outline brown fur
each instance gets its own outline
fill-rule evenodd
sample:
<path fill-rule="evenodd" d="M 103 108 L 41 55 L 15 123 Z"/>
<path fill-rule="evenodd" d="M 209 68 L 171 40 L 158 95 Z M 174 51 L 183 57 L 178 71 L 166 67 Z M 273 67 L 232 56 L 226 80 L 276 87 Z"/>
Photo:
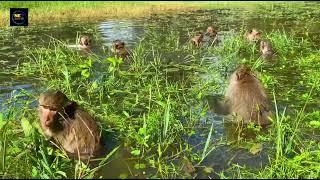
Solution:
<path fill-rule="evenodd" d="M 112 46 L 112 50 L 116 55 L 117 57 L 126 58 L 128 57 L 129 53 L 125 46 L 125 42 L 119 40 L 115 40 L 115 42 L 114 40 Z"/>
<path fill-rule="evenodd" d="M 202 44 L 203 37 L 204 37 L 202 32 L 197 32 L 197 33 L 191 40 L 192 44 L 198 47 L 200 47 Z"/>
<path fill-rule="evenodd" d="M 92 47 L 91 46 L 91 38 L 90 40 L 89 36 L 83 35 L 85 36 L 81 36 L 80 38 L 79 45 L 80 43 L 80 48 L 84 49 Z"/>
<path fill-rule="evenodd" d="M 95 156 L 101 153 L 102 147 L 100 140 L 101 134 L 99 130 L 98 126 L 92 117 L 85 111 L 78 106 L 76 102 L 71 101 L 60 91 L 48 91 L 48 92 L 41 94 L 39 100 L 39 114 L 41 126 L 45 135 L 49 138 L 52 138 L 56 144 L 60 145 L 68 154 L 73 157 L 77 157 L 79 151 L 80 159 L 87 159 Z"/>
<path fill-rule="evenodd" d="M 241 66 L 232 74 L 229 85 L 226 92 L 226 103 L 229 109 L 229 112 L 234 113 L 240 116 L 245 124 L 246 124 L 252 121 L 256 124 L 265 125 L 269 123 L 268 117 L 269 113 L 269 109 L 267 96 L 265 91 L 262 85 L 258 79 L 252 74 L 250 69 L 245 66 Z"/>
<path fill-rule="evenodd" d="M 271 42 L 266 40 L 262 40 L 260 43 L 260 52 L 262 53 L 262 57 L 264 58 L 271 57 L 274 53 Z"/>
<path fill-rule="evenodd" d="M 261 38 L 261 32 L 256 29 L 252 29 L 251 31 L 246 33 L 246 37 L 249 42 L 259 42 Z"/>
<path fill-rule="evenodd" d="M 215 38 L 217 34 L 216 28 L 215 30 L 212 26 L 209 26 L 207 29 L 206 35 L 210 36 L 210 38 Z"/>

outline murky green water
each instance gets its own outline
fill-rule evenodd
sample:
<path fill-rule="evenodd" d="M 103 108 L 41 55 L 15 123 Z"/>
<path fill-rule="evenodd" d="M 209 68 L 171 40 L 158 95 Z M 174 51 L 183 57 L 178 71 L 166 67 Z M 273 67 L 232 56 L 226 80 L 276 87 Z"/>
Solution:
<path fill-rule="evenodd" d="M 50 26 L 44 26 L 24 28 L 13 28 L 9 30 L 0 29 L 0 102 L 10 97 L 13 90 L 24 89 L 28 91 L 32 91 L 38 88 L 39 81 L 36 79 L 16 77 L 9 73 L 2 73 L 3 69 L 13 69 L 19 61 L 23 61 L 23 55 L 22 50 L 26 48 L 43 47 L 47 47 L 50 40 L 50 36 L 72 45 L 76 44 L 77 33 L 94 33 L 93 27 L 97 27 L 98 31 L 102 37 L 103 44 L 110 48 L 113 40 L 120 39 L 126 42 L 129 49 L 134 47 L 139 40 L 139 38 L 143 38 L 145 32 L 144 29 L 148 27 L 159 33 L 167 33 L 168 29 L 174 29 L 181 32 L 181 42 L 187 42 L 189 37 L 188 33 L 197 30 L 205 30 L 208 25 L 216 25 L 219 29 L 218 36 L 222 39 L 227 36 L 231 36 L 239 31 L 242 26 L 249 28 L 255 27 L 262 30 L 266 33 L 276 30 L 283 30 L 295 34 L 297 38 L 304 38 L 306 30 L 314 41 L 316 46 L 320 47 L 318 41 L 320 35 L 319 31 L 320 27 L 320 11 L 316 10 L 320 8 L 320 4 L 308 2 L 304 8 L 298 9 L 292 12 L 280 7 L 275 7 L 266 10 L 262 8 L 257 10 L 232 9 L 210 10 L 205 10 L 189 13 L 183 13 L 171 16 L 157 15 L 145 19 L 123 20 L 107 20 L 102 22 L 88 23 L 62 23 Z M 250 167 L 262 168 L 268 161 L 267 151 L 264 151 L 258 155 L 254 156 L 250 154 L 247 150 L 231 148 L 225 145 L 220 145 L 201 164 L 211 167 L 217 172 L 229 167 L 231 162 Z M 124 176 L 135 178 L 139 177 L 143 178 L 146 172 L 134 170 L 135 159 L 130 159 L 129 155 L 123 148 L 113 159 L 99 174 L 107 178 L 119 178 L 120 173 Z M 218 141 L 222 138 L 233 138 L 234 128 L 223 122 L 223 118 L 209 111 L 204 119 L 201 120 L 203 126 L 207 127 L 214 123 L 214 130 L 212 141 Z M 297 88 L 303 90 L 298 84 L 299 76 L 295 76 L 292 69 L 288 68 L 280 72 L 275 72 L 282 82 L 283 86 L 275 87 L 279 91 L 285 87 Z M 208 132 L 204 132 L 199 128 L 198 133 L 187 140 L 192 146 L 201 143 L 195 151 L 203 149 Z M 215 174 L 207 175 L 199 172 L 197 178 L 217 177 Z M 99 46 L 92 50 L 100 56 L 104 56 Z M 292 97 L 291 101 L 280 102 L 280 106 L 285 106 L 289 103 L 295 101 L 295 97 Z M 268 71 L 273 72 L 272 67 L 269 67 Z M 179 72 L 179 76 L 183 76 L 183 72 Z M 210 102 L 210 96 L 206 100 Z"/>

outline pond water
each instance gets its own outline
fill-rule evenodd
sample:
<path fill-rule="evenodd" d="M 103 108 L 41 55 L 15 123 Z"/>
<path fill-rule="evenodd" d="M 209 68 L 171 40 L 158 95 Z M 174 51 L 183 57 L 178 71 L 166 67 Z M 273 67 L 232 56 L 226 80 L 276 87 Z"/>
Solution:
<path fill-rule="evenodd" d="M 320 11 L 312 11 L 320 8 L 320 4 L 308 2 L 304 8 L 291 12 L 284 8 L 275 6 L 271 9 L 260 8 L 255 10 L 237 9 L 204 10 L 193 12 L 185 12 L 172 15 L 154 15 L 148 18 L 141 19 L 119 20 L 107 20 L 100 22 L 92 22 L 88 23 L 76 22 L 71 23 L 67 22 L 49 26 L 45 26 L 31 27 L 23 29 L 14 28 L 11 30 L 0 29 L 0 103 L 9 98 L 13 90 L 23 89 L 31 92 L 38 88 L 39 81 L 36 79 L 17 77 L 9 73 L 3 73 L 2 70 L 14 69 L 19 61 L 23 61 L 23 55 L 22 51 L 24 48 L 47 47 L 50 40 L 50 36 L 72 45 L 76 44 L 76 38 L 78 34 L 85 33 L 94 33 L 91 27 L 97 27 L 98 32 L 101 36 L 104 45 L 110 48 L 113 40 L 120 39 L 126 42 L 129 49 L 134 47 L 139 40 L 144 37 L 144 28 L 151 27 L 159 33 L 166 33 L 167 29 L 175 29 L 182 34 L 182 42 L 187 42 L 189 37 L 188 33 L 197 30 L 205 30 L 207 26 L 212 25 L 219 27 L 219 37 L 223 37 L 240 31 L 241 27 L 245 27 L 250 28 L 255 27 L 262 30 L 267 33 L 276 30 L 284 30 L 288 32 L 295 32 L 296 37 L 300 38 L 304 36 L 307 28 L 309 34 L 316 43 L 319 38 L 320 20 Z M 202 164 L 211 167 L 217 172 L 229 167 L 230 161 L 246 166 L 259 168 L 265 165 L 268 161 L 267 151 L 264 151 L 258 155 L 251 155 L 247 150 L 230 148 L 226 145 L 222 145 L 215 150 L 204 160 Z M 144 178 L 144 172 L 133 170 L 134 162 L 125 150 L 121 150 L 106 167 L 101 175 L 107 178 L 119 178 L 119 174 L 125 174 L 129 177 L 135 178 L 139 177 Z M 214 132 L 212 135 L 212 141 L 217 141 L 224 137 L 232 135 L 233 129 L 223 122 L 223 118 L 210 111 L 209 111 L 204 119 L 208 126 L 214 123 Z M 290 68 L 281 72 L 276 72 L 283 82 L 284 86 L 289 86 L 295 88 L 300 88 L 297 82 L 299 79 L 292 76 L 292 72 Z M 188 140 L 191 145 L 195 145 L 206 141 L 207 136 L 201 136 L 200 131 L 194 136 Z M 197 178 L 206 177 L 216 177 L 216 174 L 206 175 L 199 173 Z M 93 50 L 100 53 L 99 46 Z M 280 92 L 282 87 L 276 87 Z M 203 145 L 197 149 L 203 149 Z M 208 131 L 203 134 L 207 135 Z M 210 97 L 206 100 L 210 101 Z"/>

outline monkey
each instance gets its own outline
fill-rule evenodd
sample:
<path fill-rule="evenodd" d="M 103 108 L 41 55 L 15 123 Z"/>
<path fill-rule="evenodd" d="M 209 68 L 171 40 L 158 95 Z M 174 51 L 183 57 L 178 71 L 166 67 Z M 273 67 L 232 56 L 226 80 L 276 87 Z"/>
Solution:
<path fill-rule="evenodd" d="M 39 112 L 40 124 L 44 134 L 47 138 L 53 140 L 54 143 L 61 147 L 66 151 L 68 155 L 75 158 L 79 156 L 81 160 L 87 160 L 93 157 L 99 156 L 104 153 L 103 146 L 101 139 L 101 133 L 95 120 L 86 111 L 79 107 L 77 103 L 68 99 L 66 95 L 60 91 L 50 90 L 41 94 L 40 93 L 38 111 Z"/>
<path fill-rule="evenodd" d="M 262 58 L 264 59 L 268 59 L 273 57 L 274 53 L 272 46 L 270 41 L 266 40 L 261 40 L 260 45 L 260 51 L 262 54 Z"/>
<path fill-rule="evenodd" d="M 112 52 L 115 53 L 115 54 L 117 57 L 126 58 L 129 56 L 129 53 L 125 46 L 125 42 L 124 42 L 120 40 L 115 40 L 114 42 L 113 40 L 112 47 Z"/>
<path fill-rule="evenodd" d="M 204 37 L 203 33 L 199 31 L 200 32 L 197 32 L 195 36 L 191 39 L 192 44 L 198 47 L 200 47 L 202 45 L 203 37 Z"/>
<path fill-rule="evenodd" d="M 203 44 L 207 44 L 210 45 L 214 43 L 217 43 L 217 30 L 211 26 L 210 25 L 207 29 L 207 30 L 203 37 Z"/>
<path fill-rule="evenodd" d="M 271 115 L 268 102 L 268 98 L 264 89 L 261 83 L 255 76 L 252 72 L 250 68 L 242 64 L 238 69 L 237 68 L 231 76 L 230 81 L 225 94 L 225 99 L 226 107 L 228 108 L 228 112 L 237 114 L 241 118 L 243 123 L 246 124 L 250 122 L 254 122 L 254 123 L 262 126 L 270 123 L 268 116 Z"/>
<path fill-rule="evenodd" d="M 246 37 L 249 42 L 253 42 L 258 43 L 260 41 L 261 37 L 261 32 L 254 28 L 253 29 L 246 33 Z"/>
<path fill-rule="evenodd" d="M 204 34 L 212 38 L 215 38 L 217 34 L 217 33 L 216 29 L 211 26 L 210 25 L 207 29 L 207 32 Z"/>
<path fill-rule="evenodd" d="M 82 36 L 81 36 L 79 41 L 80 47 L 80 49 L 90 49 L 91 45 L 91 38 L 90 40 L 89 36 L 84 35 Z"/>

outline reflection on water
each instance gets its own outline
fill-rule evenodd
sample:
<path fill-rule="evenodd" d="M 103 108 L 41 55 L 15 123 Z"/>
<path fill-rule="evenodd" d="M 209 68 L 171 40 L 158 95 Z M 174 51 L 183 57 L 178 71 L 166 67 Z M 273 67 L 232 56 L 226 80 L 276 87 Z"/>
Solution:
<path fill-rule="evenodd" d="M 139 170 L 135 168 L 135 165 L 139 163 L 139 160 L 136 158 L 132 158 L 130 154 L 126 149 L 122 147 L 113 155 L 110 161 L 104 166 L 97 171 L 96 176 L 98 178 L 100 177 L 109 179 L 130 178 L 130 179 L 135 178 L 146 178 L 148 177 L 143 174 L 145 174 L 144 170 Z"/>
<path fill-rule="evenodd" d="M 175 15 L 155 15 L 145 19 L 135 20 L 107 20 L 97 24 L 84 22 L 68 23 L 63 23 L 51 26 L 40 26 L 36 28 L 20 29 L 0 30 L 0 70 L 6 69 L 15 68 L 17 61 L 23 61 L 22 50 L 25 48 L 46 47 L 51 37 L 58 39 L 73 47 L 76 47 L 77 41 L 77 35 L 84 33 L 94 35 L 96 32 L 91 28 L 96 26 L 102 38 L 103 45 L 111 47 L 112 41 L 119 39 L 126 42 L 129 49 L 133 48 L 139 39 L 143 37 L 145 28 L 149 28 L 158 33 L 167 33 L 168 30 L 176 30 L 180 32 L 182 43 L 187 42 L 191 32 L 200 30 L 204 31 L 210 24 L 218 28 L 218 36 L 222 44 L 226 38 L 239 33 L 242 27 L 250 28 L 255 27 L 262 30 L 266 33 L 276 30 L 284 30 L 290 32 L 296 32 L 296 36 L 305 36 L 306 27 L 310 36 L 313 35 L 316 43 L 319 36 L 320 21 L 315 18 L 319 16 L 319 11 L 312 11 L 308 14 L 310 10 L 307 6 L 301 11 L 299 16 L 294 15 L 297 14 L 275 6 L 276 11 L 266 10 L 244 10 L 240 9 L 200 10 L 192 13 L 188 12 Z M 214 169 L 216 173 L 228 167 L 232 162 L 251 167 L 262 167 L 268 162 L 267 151 L 263 150 L 260 154 L 254 156 L 249 153 L 247 149 L 233 149 L 226 145 L 217 146 L 217 148 L 203 161 L 203 165 L 215 168 Z M 113 157 L 111 162 L 97 174 L 107 178 L 132 177 L 132 178 L 143 177 L 143 173 L 138 171 L 133 168 L 137 161 L 131 158 L 129 153 L 122 149 Z M 24 89 L 28 91 L 36 90 L 39 83 L 36 79 L 22 78 L 22 79 L 15 77 L 11 74 L 5 74 L 0 72 L 0 103 L 9 98 L 13 90 Z M 234 139 L 238 137 L 234 129 L 227 124 L 222 117 L 212 112 L 208 112 L 204 119 L 201 120 L 202 126 L 209 128 L 212 122 L 214 125 L 214 131 L 212 135 L 212 142 L 217 142 L 222 138 Z M 276 76 L 283 81 L 280 86 L 289 86 L 299 89 L 298 81 L 299 77 L 295 71 L 288 67 Z M 192 145 L 196 145 L 200 142 L 205 142 L 207 137 L 208 131 L 202 131 L 199 126 L 195 135 L 191 136 L 187 141 Z M 168 72 L 168 76 L 172 76 L 172 80 L 183 80 L 186 72 L 179 69 L 175 71 Z M 216 57 L 203 57 L 206 61 L 216 62 L 220 59 Z M 96 46 L 92 48 L 94 52 L 99 51 L 100 46 Z M 199 151 L 203 150 L 203 146 L 198 146 L 194 151 Z M 199 173 L 197 178 L 209 176 Z M 273 73 L 272 67 L 267 69 L 269 72 Z M 214 173 L 209 177 L 218 177 Z M 310 7 L 315 5 L 311 3 Z M 281 90 L 282 87 L 276 87 Z"/>
<path fill-rule="evenodd" d="M 139 41 L 139 36 L 140 38 L 143 34 L 143 21 L 129 21 L 131 20 L 125 21 L 121 21 L 121 22 L 114 20 L 115 21 L 110 21 L 102 22 L 98 27 L 104 41 L 106 46 L 111 47 L 113 41 L 118 39 L 124 41 L 129 48 L 130 48 L 134 47 L 135 43 Z"/>

